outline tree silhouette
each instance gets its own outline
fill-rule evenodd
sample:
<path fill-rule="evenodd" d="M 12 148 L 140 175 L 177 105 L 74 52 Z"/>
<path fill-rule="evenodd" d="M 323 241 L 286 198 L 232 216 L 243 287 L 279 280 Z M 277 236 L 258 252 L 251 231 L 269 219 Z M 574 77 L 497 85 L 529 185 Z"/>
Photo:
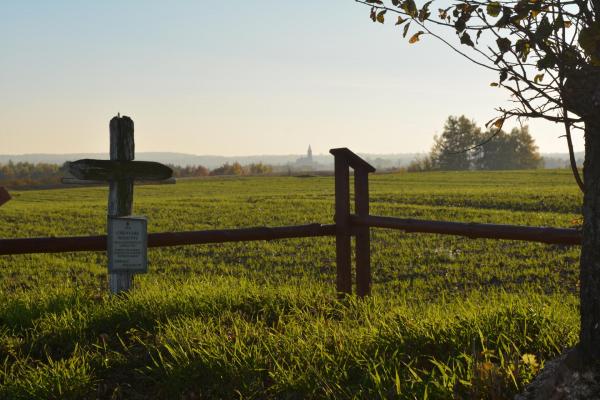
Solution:
<path fill-rule="evenodd" d="M 440 136 L 435 138 L 435 142 L 431 152 L 431 156 L 432 164 L 435 169 L 448 170 L 467 170 L 472 167 L 474 158 L 477 157 L 478 150 L 474 149 L 467 151 L 462 150 L 471 148 L 478 143 L 481 138 L 481 133 L 475 122 L 469 119 L 463 115 L 459 117 L 450 116 L 446 121 L 443 132 Z"/>
<path fill-rule="evenodd" d="M 542 161 L 535 144 L 534 140 L 529 133 L 528 126 L 520 128 L 513 128 L 511 132 L 507 133 L 503 131 L 498 132 L 492 140 L 481 146 L 479 156 L 475 161 L 476 169 L 493 170 L 524 169 L 531 169 L 538 168 Z M 488 137 L 492 133 L 486 132 Z"/>

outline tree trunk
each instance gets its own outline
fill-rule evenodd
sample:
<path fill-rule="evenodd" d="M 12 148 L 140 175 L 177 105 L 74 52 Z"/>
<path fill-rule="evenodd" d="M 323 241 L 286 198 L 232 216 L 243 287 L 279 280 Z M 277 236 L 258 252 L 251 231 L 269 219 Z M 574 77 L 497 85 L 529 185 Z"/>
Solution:
<path fill-rule="evenodd" d="M 585 188 L 583 206 L 583 241 L 580 260 L 580 308 L 581 328 L 579 349 L 583 363 L 588 366 L 600 360 L 600 115 L 587 117 L 585 123 L 585 145 L 584 182 Z"/>
<path fill-rule="evenodd" d="M 568 71 L 564 89 L 562 94 L 565 108 L 582 118 L 585 123 L 585 159 L 584 163 L 583 240 L 580 261 L 580 319 L 581 323 L 580 340 L 576 357 L 580 368 L 590 367 L 600 360 L 600 67 L 584 65 L 575 70 Z"/>

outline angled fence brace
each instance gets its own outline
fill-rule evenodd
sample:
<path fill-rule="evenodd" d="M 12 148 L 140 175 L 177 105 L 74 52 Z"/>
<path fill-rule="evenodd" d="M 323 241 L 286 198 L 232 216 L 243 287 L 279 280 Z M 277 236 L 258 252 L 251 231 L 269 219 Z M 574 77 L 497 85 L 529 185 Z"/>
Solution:
<path fill-rule="evenodd" d="M 351 246 L 351 236 L 355 233 L 356 285 L 357 296 L 362 297 L 369 295 L 371 290 L 370 243 L 370 235 L 369 226 L 353 226 L 350 210 L 350 197 L 349 168 L 354 169 L 355 212 L 356 216 L 363 217 L 369 216 L 369 198 L 368 173 L 375 172 L 375 168 L 347 148 L 336 148 L 329 151 L 335 157 L 335 207 L 336 241 L 337 288 L 338 294 L 342 297 L 352 293 Z"/>

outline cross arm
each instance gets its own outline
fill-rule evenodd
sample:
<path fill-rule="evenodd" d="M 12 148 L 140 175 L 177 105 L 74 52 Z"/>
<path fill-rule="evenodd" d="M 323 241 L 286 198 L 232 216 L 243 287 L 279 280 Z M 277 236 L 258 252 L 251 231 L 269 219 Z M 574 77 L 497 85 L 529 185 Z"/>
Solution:
<path fill-rule="evenodd" d="M 83 159 L 68 163 L 68 169 L 70 173 L 78 179 L 98 181 L 114 181 L 126 179 L 151 181 L 152 180 L 163 180 L 171 178 L 173 173 L 172 169 L 162 164 L 156 162 L 142 161 L 123 161 L 105 160 Z"/>

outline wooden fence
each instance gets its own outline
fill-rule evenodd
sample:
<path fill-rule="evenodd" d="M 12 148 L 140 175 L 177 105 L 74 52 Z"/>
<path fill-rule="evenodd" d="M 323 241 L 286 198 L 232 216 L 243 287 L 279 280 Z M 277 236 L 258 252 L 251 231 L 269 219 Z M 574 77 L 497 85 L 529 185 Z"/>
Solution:
<path fill-rule="evenodd" d="M 457 235 L 472 238 L 503 239 L 539 242 L 549 244 L 580 245 L 582 240 L 581 232 L 575 229 L 489 224 L 465 223 L 411 219 L 369 215 L 369 185 L 368 174 L 375 172 L 375 168 L 345 147 L 329 150 L 335 159 L 335 224 L 322 225 L 318 223 L 303 225 L 276 227 L 260 227 L 236 229 L 154 233 L 148 234 L 148 247 L 157 247 L 247 241 L 329 236 L 335 236 L 336 240 L 337 291 L 342 295 L 352 294 L 352 236 L 355 242 L 356 294 L 361 297 L 371 293 L 370 237 L 370 228 L 385 228 L 402 230 L 406 232 Z M 40 253 L 55 253 L 85 251 L 105 251 L 107 247 L 107 235 L 94 236 L 0 239 L 0 255 Z M 351 210 L 350 196 L 350 168 L 354 175 L 354 214 Z"/>

